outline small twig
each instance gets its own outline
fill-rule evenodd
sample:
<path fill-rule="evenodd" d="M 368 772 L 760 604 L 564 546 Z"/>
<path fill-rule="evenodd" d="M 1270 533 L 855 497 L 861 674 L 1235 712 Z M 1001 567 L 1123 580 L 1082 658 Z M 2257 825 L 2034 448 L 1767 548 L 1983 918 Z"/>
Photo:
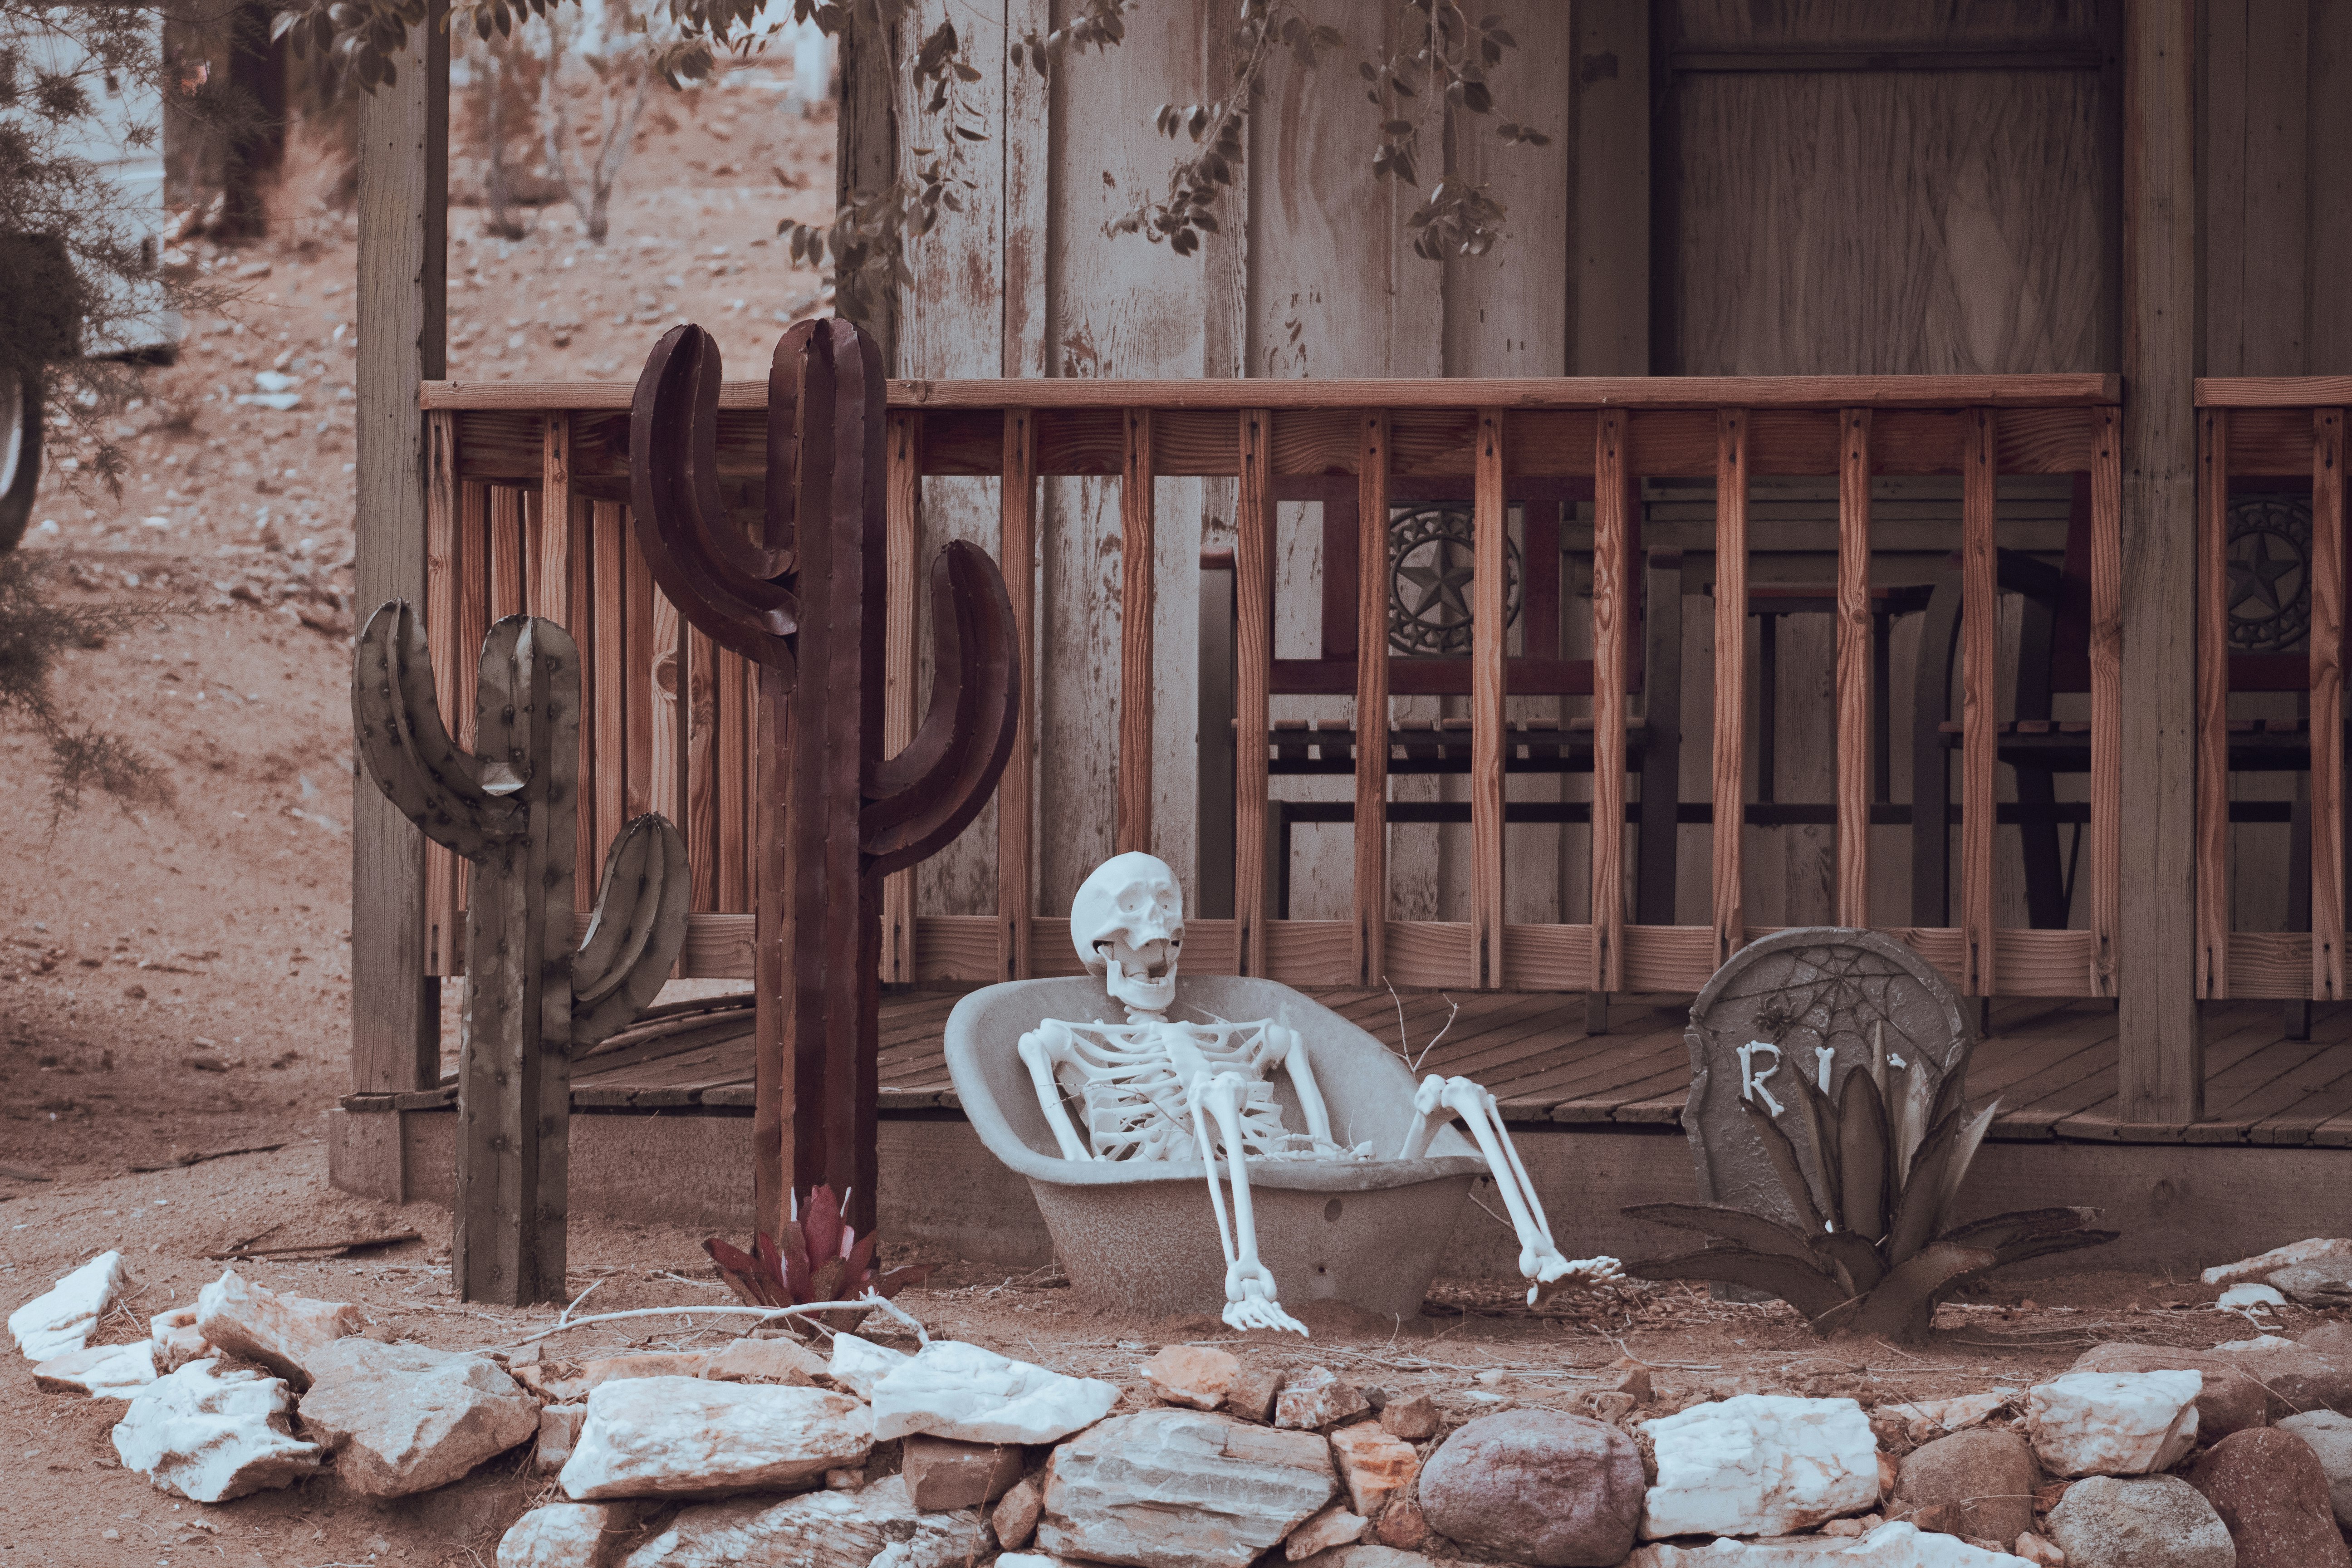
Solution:
<path fill-rule="evenodd" d="M 133 1173 L 152 1173 L 183 1168 L 215 1160 L 241 1155 L 277 1152 L 286 1147 L 284 1142 L 267 1145 L 244 1147 L 174 1156 L 171 1162 L 162 1164 L 133 1165 L 128 1168 Z"/>
<path fill-rule="evenodd" d="M 568 1322 L 574 1309 L 605 1281 L 601 1276 L 585 1287 L 560 1313 L 556 1326 L 560 1330 Z"/>
<path fill-rule="evenodd" d="M 413 1229 L 377 1236 L 306 1244 L 289 1244 L 268 1247 L 256 1247 L 247 1245 L 205 1255 L 209 1260 L 229 1260 L 317 1252 L 340 1256 L 352 1251 L 421 1240 L 420 1234 Z"/>
<path fill-rule="evenodd" d="M 870 1294 L 855 1300 L 812 1303 L 782 1308 L 693 1305 L 632 1310 L 562 1321 L 513 1342 L 516 1346 L 526 1345 L 560 1332 L 599 1323 L 661 1316 L 749 1316 L 765 1319 L 814 1316 L 830 1310 L 878 1310 L 912 1327 L 920 1343 L 929 1344 L 928 1332 L 918 1320 L 877 1295 Z M 505 1348 L 492 1345 L 484 1350 Z"/>
<path fill-rule="evenodd" d="M 47 1183 L 55 1180 L 54 1175 L 26 1168 L 11 1165 L 0 1165 L 0 1176 L 25 1182 Z"/>

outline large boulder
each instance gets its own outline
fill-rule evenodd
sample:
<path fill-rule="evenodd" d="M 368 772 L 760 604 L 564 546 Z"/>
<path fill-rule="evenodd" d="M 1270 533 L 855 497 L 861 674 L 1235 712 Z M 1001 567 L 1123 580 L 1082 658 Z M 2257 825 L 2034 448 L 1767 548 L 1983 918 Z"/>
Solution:
<path fill-rule="evenodd" d="M 1654 1446 L 1657 1479 L 1647 1490 L 1642 1533 L 1646 1540 L 1688 1533 L 1748 1536 L 1793 1532 L 1871 1508 L 1881 1499 L 1877 1444 L 1864 1411 L 1852 1399 L 1810 1399 L 1781 1395 L 1743 1394 L 1641 1424 Z"/>
<path fill-rule="evenodd" d="M 2009 1542 L 2032 1528 L 2034 1494 L 2042 1477 L 2032 1448 L 2023 1436 L 2012 1429 L 1978 1427 L 1933 1440 L 1903 1458 L 1888 1516 L 1909 1519 L 1929 1509 L 1950 1504 L 1957 1511 L 1957 1527 L 1947 1532 L 1968 1537 Z"/>
<path fill-rule="evenodd" d="M 109 1250 L 56 1280 L 51 1289 L 15 1309 L 7 1320 L 8 1329 L 22 1354 L 38 1363 L 83 1349 L 124 1280 L 121 1252 Z"/>
<path fill-rule="evenodd" d="M 2049 1517 L 2048 1537 L 2065 1555 L 2068 1564 L 2097 1568 L 2236 1568 L 2236 1552 L 2223 1521 L 2200 1493 L 2179 1477 L 2093 1477 L 2073 1484 Z"/>
<path fill-rule="evenodd" d="M 2285 1415 L 2317 1409 L 2352 1410 L 2352 1363 L 2312 1346 L 2313 1334 L 2298 1344 L 2233 1351 L 2201 1351 L 2138 1344 L 2107 1343 L 2094 1347 L 2077 1359 L 2072 1371 L 2129 1373 L 2170 1370 L 2195 1371 L 2205 1378 L 2198 1398 L 2200 1440 L 2210 1443 L 2235 1431 L 2273 1423 Z"/>
<path fill-rule="evenodd" d="M 202 1502 L 220 1502 L 266 1489 L 282 1488 L 318 1470 L 324 1450 L 294 1436 L 289 1415 L 294 1405 L 285 1382 L 247 1368 L 220 1372 L 216 1361 L 208 1359 L 190 1363 L 139 1390 L 110 1435 L 124 1468 L 147 1476 L 158 1488 Z"/>
<path fill-rule="evenodd" d="M 916 1509 L 902 1478 L 893 1475 L 855 1492 L 820 1490 L 784 1500 L 750 1496 L 684 1507 L 663 1530 L 627 1555 L 624 1568 L 733 1568 L 740 1564 L 792 1564 L 798 1568 L 959 1568 L 983 1556 L 987 1545 L 982 1518 L 975 1510 L 924 1513 Z"/>
<path fill-rule="evenodd" d="M 312 1352 L 339 1339 L 363 1331 L 367 1321 L 355 1305 L 280 1294 L 244 1279 L 232 1268 L 199 1291 L 195 1328 L 206 1342 L 225 1353 L 261 1363 L 301 1389 L 309 1384 L 306 1362 Z"/>
<path fill-rule="evenodd" d="M 560 1477 L 564 1492 L 574 1500 L 661 1495 L 706 1495 L 783 1487 L 821 1477 L 826 1469 L 863 1466 L 873 1445 L 872 1422 L 867 1408 L 847 1394 L 809 1387 L 736 1384 L 680 1376 L 609 1382 L 589 1394 L 587 1419 Z"/>
<path fill-rule="evenodd" d="M 2341 1526 L 2352 1531 L 2352 1417 L 2330 1411 L 2290 1415 L 2278 1422 L 2279 1429 L 2294 1433 L 2311 1448 L 2328 1481 L 2334 1512 Z"/>
<path fill-rule="evenodd" d="M 1451 1435 L 1423 1468 L 1419 1487 L 1420 1503 L 1431 1529 L 1481 1552 L 1544 1568 L 1583 1568 L 1619 1563 L 1633 1546 L 1643 1512 L 1644 1479 L 1640 1450 L 1626 1434 L 1595 1420 L 1544 1409 L 1523 1409 L 1473 1420 Z"/>
<path fill-rule="evenodd" d="M 1118 1399 L 1118 1386 L 1103 1380 L 1070 1377 L 961 1342 L 937 1341 L 924 1346 L 917 1355 L 894 1366 L 872 1386 L 874 1436 L 877 1442 L 923 1432 L 972 1444 L 1034 1444 L 1054 1443 L 1100 1420 Z"/>
<path fill-rule="evenodd" d="M 2032 1388 L 2027 1396 L 2027 1430 L 2037 1458 L 2054 1474 L 2066 1477 L 2137 1475 L 2168 1470 L 2194 1447 L 2200 1426 L 2196 1400 L 2202 1385 L 2200 1373 L 2169 1370 L 2138 1373 L 2071 1373 Z"/>
<path fill-rule="evenodd" d="M 1103 1420 L 1057 1449 L 1049 1465 L 1035 1545 L 1041 1552 L 1148 1568 L 1244 1568 L 1331 1500 L 1338 1489 L 1328 1442 L 1320 1436 L 1261 1427 L 1216 1414 L 1163 1406 Z"/>
<path fill-rule="evenodd" d="M 2296 1434 L 2274 1427 L 2252 1429 L 2227 1436 L 2201 1457 L 2187 1479 L 2222 1519 L 2236 1548 L 2236 1568 L 2352 1568 L 2352 1555 L 2335 1522 L 2327 1478 L 2314 1450 Z"/>
<path fill-rule="evenodd" d="M 2337 1309 L 2352 1304 L 2352 1258 L 2333 1258 L 2325 1261 L 2293 1265 L 2275 1271 L 2267 1277 L 2267 1284 L 2299 1304 L 2316 1309 Z"/>
<path fill-rule="evenodd" d="M 2292 1243 L 2233 1263 L 2208 1268 L 2200 1276 L 2202 1283 L 2225 1287 L 2250 1281 L 2265 1279 L 2279 1268 L 2322 1260 L 2352 1260 L 2352 1239 L 2320 1237 Z"/>
<path fill-rule="evenodd" d="M 347 1488 L 371 1497 L 398 1497 L 431 1489 L 459 1479 L 482 1462 L 536 1436 L 540 1424 L 540 1405 L 495 1363 L 482 1357 L 352 1336 L 309 1352 L 312 1385 L 299 1402 L 303 1430 L 334 1454 L 334 1472 Z"/>

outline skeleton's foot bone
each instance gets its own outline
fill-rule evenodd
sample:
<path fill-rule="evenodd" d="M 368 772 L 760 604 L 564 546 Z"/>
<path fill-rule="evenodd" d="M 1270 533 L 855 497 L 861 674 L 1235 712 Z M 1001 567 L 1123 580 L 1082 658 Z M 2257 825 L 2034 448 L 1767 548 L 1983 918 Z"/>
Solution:
<path fill-rule="evenodd" d="M 1221 1315 L 1226 1323 L 1238 1330 L 1262 1329 L 1294 1331 L 1304 1337 L 1311 1337 L 1307 1327 L 1286 1312 L 1276 1299 L 1273 1277 L 1263 1266 L 1237 1262 L 1227 1271 L 1228 1303 Z"/>

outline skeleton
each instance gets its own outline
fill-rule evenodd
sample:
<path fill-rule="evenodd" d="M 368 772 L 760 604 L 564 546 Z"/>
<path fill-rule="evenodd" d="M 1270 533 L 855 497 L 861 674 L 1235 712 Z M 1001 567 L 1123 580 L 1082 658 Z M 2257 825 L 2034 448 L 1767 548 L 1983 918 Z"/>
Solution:
<path fill-rule="evenodd" d="M 1125 1024 L 1047 1019 L 1021 1037 L 1017 1047 L 1064 1158 L 1073 1160 L 1202 1161 L 1226 1265 L 1224 1321 L 1234 1327 L 1308 1331 L 1281 1307 L 1275 1278 L 1257 1255 L 1246 1159 L 1341 1161 L 1372 1158 L 1372 1145 L 1336 1142 L 1326 1105 L 1297 1032 L 1274 1021 L 1189 1023 L 1169 1020 L 1184 931 L 1181 893 L 1168 865 L 1150 855 L 1129 851 L 1102 863 L 1077 891 L 1070 924 L 1079 958 L 1127 1012 Z M 1540 1203 L 1499 1116 L 1495 1098 L 1471 1079 L 1430 1075 L 1420 1084 L 1400 1159 L 1423 1158 L 1437 1130 L 1458 1115 L 1475 1142 L 1510 1215 L 1531 1304 L 1572 1281 L 1600 1281 L 1620 1272 L 1613 1258 L 1567 1260 L 1555 1246 Z M 1304 1133 L 1285 1127 L 1271 1074 L 1286 1071 L 1307 1125 Z M 1221 1150 L 1232 1192 L 1231 1220 L 1217 1173 Z M 1072 1121 L 1065 1096 L 1082 1110 L 1085 1134 Z"/>

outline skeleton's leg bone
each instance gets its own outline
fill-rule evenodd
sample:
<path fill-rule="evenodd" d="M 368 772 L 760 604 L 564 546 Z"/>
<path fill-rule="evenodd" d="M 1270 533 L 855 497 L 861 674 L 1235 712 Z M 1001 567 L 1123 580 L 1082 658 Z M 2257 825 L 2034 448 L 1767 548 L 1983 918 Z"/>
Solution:
<path fill-rule="evenodd" d="M 1290 1330 L 1307 1337 L 1308 1330 L 1279 1306 L 1276 1282 L 1258 1257 L 1250 1193 L 1244 1162 L 1240 1101 L 1251 1081 L 1240 1073 L 1228 1071 L 1202 1083 L 1196 1079 L 1195 1101 L 1215 1120 L 1228 1157 L 1228 1173 L 1232 1184 L 1237 1254 L 1229 1264 L 1226 1280 L 1228 1305 L 1222 1316 L 1233 1327 Z"/>
<path fill-rule="evenodd" d="M 1270 1023 L 1265 1027 L 1271 1041 L 1276 1044 L 1280 1054 L 1274 1058 L 1286 1067 L 1297 1093 L 1308 1133 L 1322 1143 L 1335 1142 L 1328 1108 L 1313 1073 L 1307 1050 L 1297 1031 Z"/>
<path fill-rule="evenodd" d="M 1431 1074 L 1417 1089 L 1413 1100 L 1414 1115 L 1398 1159 L 1419 1159 L 1424 1157 L 1435 1130 L 1452 1118 L 1452 1112 L 1443 1102 L 1444 1079 Z"/>
<path fill-rule="evenodd" d="M 1616 1259 L 1605 1257 L 1572 1261 L 1563 1258 L 1553 1241 L 1540 1201 L 1503 1122 L 1494 1095 L 1465 1078 L 1441 1079 L 1432 1075 L 1416 1096 L 1417 1109 L 1424 1099 L 1435 1098 L 1445 1110 L 1459 1115 L 1478 1144 L 1511 1216 L 1513 1226 L 1522 1244 L 1519 1265 L 1522 1274 L 1532 1281 L 1528 1300 L 1532 1305 L 1551 1288 L 1571 1279 L 1599 1280 L 1615 1277 L 1621 1271 Z"/>
<path fill-rule="evenodd" d="M 1016 1047 L 1032 1077 L 1040 1105 L 1060 1147 L 1064 1158 L 1076 1161 L 1092 1160 L 1092 1152 L 1080 1138 L 1066 1111 L 1054 1073 L 1054 1056 L 1042 1029 L 1022 1035 Z"/>

